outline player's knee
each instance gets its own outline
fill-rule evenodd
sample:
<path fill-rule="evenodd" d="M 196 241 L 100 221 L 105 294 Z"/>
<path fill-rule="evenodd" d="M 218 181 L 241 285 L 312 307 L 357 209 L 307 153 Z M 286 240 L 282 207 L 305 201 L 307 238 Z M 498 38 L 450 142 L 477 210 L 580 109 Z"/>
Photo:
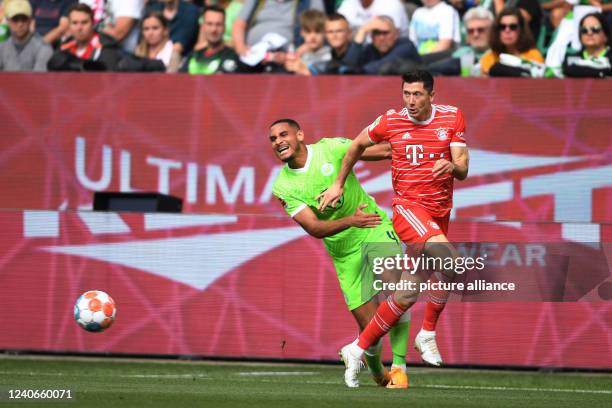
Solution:
<path fill-rule="evenodd" d="M 455 259 L 459 256 L 453 245 L 449 242 L 428 242 L 424 248 L 423 252 L 426 257 L 426 264 L 430 272 L 436 271 L 442 273 L 446 278 L 453 279 L 456 274 L 454 269 Z"/>
<path fill-rule="evenodd" d="M 409 308 L 410 307 L 416 302 L 418 295 L 416 292 L 407 292 L 403 291 L 401 292 L 395 292 L 394 294 L 394 298 L 395 302 L 399 304 L 404 310 Z"/>

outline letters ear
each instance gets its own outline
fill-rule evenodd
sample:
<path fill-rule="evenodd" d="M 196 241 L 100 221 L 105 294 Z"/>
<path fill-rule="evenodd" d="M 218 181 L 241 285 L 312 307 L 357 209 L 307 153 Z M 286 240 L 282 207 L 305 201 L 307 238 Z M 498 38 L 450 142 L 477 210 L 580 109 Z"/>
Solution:
<path fill-rule="evenodd" d="M 304 138 L 304 134 L 302 130 L 300 130 L 302 129 L 298 130 L 296 134 L 297 136 L 298 141 L 303 142 Z"/>
<path fill-rule="evenodd" d="M 430 101 L 434 101 L 433 100 L 435 96 L 435 90 L 432 90 L 430 94 Z"/>

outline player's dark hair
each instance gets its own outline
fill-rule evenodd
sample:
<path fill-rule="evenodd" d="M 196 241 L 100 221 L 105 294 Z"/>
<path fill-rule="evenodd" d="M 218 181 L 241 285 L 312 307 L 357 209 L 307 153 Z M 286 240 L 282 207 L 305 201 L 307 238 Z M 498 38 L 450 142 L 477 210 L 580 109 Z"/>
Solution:
<path fill-rule="evenodd" d="M 402 88 L 404 83 L 416 83 L 420 82 L 423 83 L 423 87 L 431 94 L 433 90 L 434 84 L 434 79 L 432 75 L 428 71 L 424 70 L 417 69 L 404 73 L 402 76 Z"/>
<path fill-rule="evenodd" d="M 280 123 L 286 123 L 297 130 L 301 130 L 301 128 L 298 122 L 293 119 L 287 118 L 281 118 L 283 119 L 279 119 L 273 122 L 269 127 L 270 128 Z"/>

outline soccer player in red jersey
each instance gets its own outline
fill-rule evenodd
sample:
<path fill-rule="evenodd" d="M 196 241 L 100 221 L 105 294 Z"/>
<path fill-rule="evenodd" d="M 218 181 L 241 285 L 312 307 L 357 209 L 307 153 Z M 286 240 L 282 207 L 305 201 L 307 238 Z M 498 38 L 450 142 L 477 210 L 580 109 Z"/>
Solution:
<path fill-rule="evenodd" d="M 354 139 L 344 158 L 341 170 L 336 180 L 324 194 L 320 203 L 320 208 L 335 204 L 342 196 L 344 183 L 350 171 L 366 147 L 385 141 L 390 143 L 392 148 L 392 182 L 395 194 L 393 201 L 393 223 L 396 233 L 403 242 L 410 245 L 421 244 L 423 252 L 429 256 L 440 256 L 439 248 L 449 248 L 454 256 L 454 249 L 446 237 L 452 205 L 453 179 L 464 180 L 468 173 L 469 154 L 464 136 L 465 128 L 463 113 L 454 106 L 434 104 L 433 78 L 428 71 L 416 70 L 402 75 L 402 90 L 405 107 L 399 111 L 391 110 L 380 116 Z M 359 370 L 359 362 L 361 351 L 386 333 L 406 310 L 413 304 L 418 294 L 405 291 L 396 293 L 379 306 L 377 313 L 355 342 L 344 347 L 341 352 L 343 359 L 347 365 L 347 375 L 356 376 Z M 435 340 L 435 330 L 438 319 L 445 305 L 449 292 L 444 290 L 431 290 L 429 294 L 422 328 L 415 339 L 415 346 L 426 363 L 439 366 L 442 362 Z M 442 271 L 431 276 L 430 282 L 453 280 L 454 271 Z"/>

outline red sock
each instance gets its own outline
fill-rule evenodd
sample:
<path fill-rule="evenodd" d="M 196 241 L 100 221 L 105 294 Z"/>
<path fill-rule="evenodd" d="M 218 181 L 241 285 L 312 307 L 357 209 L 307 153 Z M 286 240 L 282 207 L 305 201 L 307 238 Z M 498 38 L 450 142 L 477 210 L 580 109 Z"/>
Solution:
<path fill-rule="evenodd" d="M 400 318 L 406 309 L 402 308 L 398 303 L 393 300 L 392 296 L 389 296 L 389 298 L 380 304 L 375 315 L 365 328 L 361 333 L 358 339 L 358 346 L 365 350 L 375 343 L 391 329 Z"/>
<path fill-rule="evenodd" d="M 443 290 L 431 290 L 429 293 L 429 299 L 427 303 L 425 309 L 422 329 L 429 331 L 435 331 L 438 320 L 440 315 L 444 309 L 449 295 L 449 291 Z M 430 281 L 433 282 L 446 281 L 446 278 L 443 274 L 431 274 Z"/>

